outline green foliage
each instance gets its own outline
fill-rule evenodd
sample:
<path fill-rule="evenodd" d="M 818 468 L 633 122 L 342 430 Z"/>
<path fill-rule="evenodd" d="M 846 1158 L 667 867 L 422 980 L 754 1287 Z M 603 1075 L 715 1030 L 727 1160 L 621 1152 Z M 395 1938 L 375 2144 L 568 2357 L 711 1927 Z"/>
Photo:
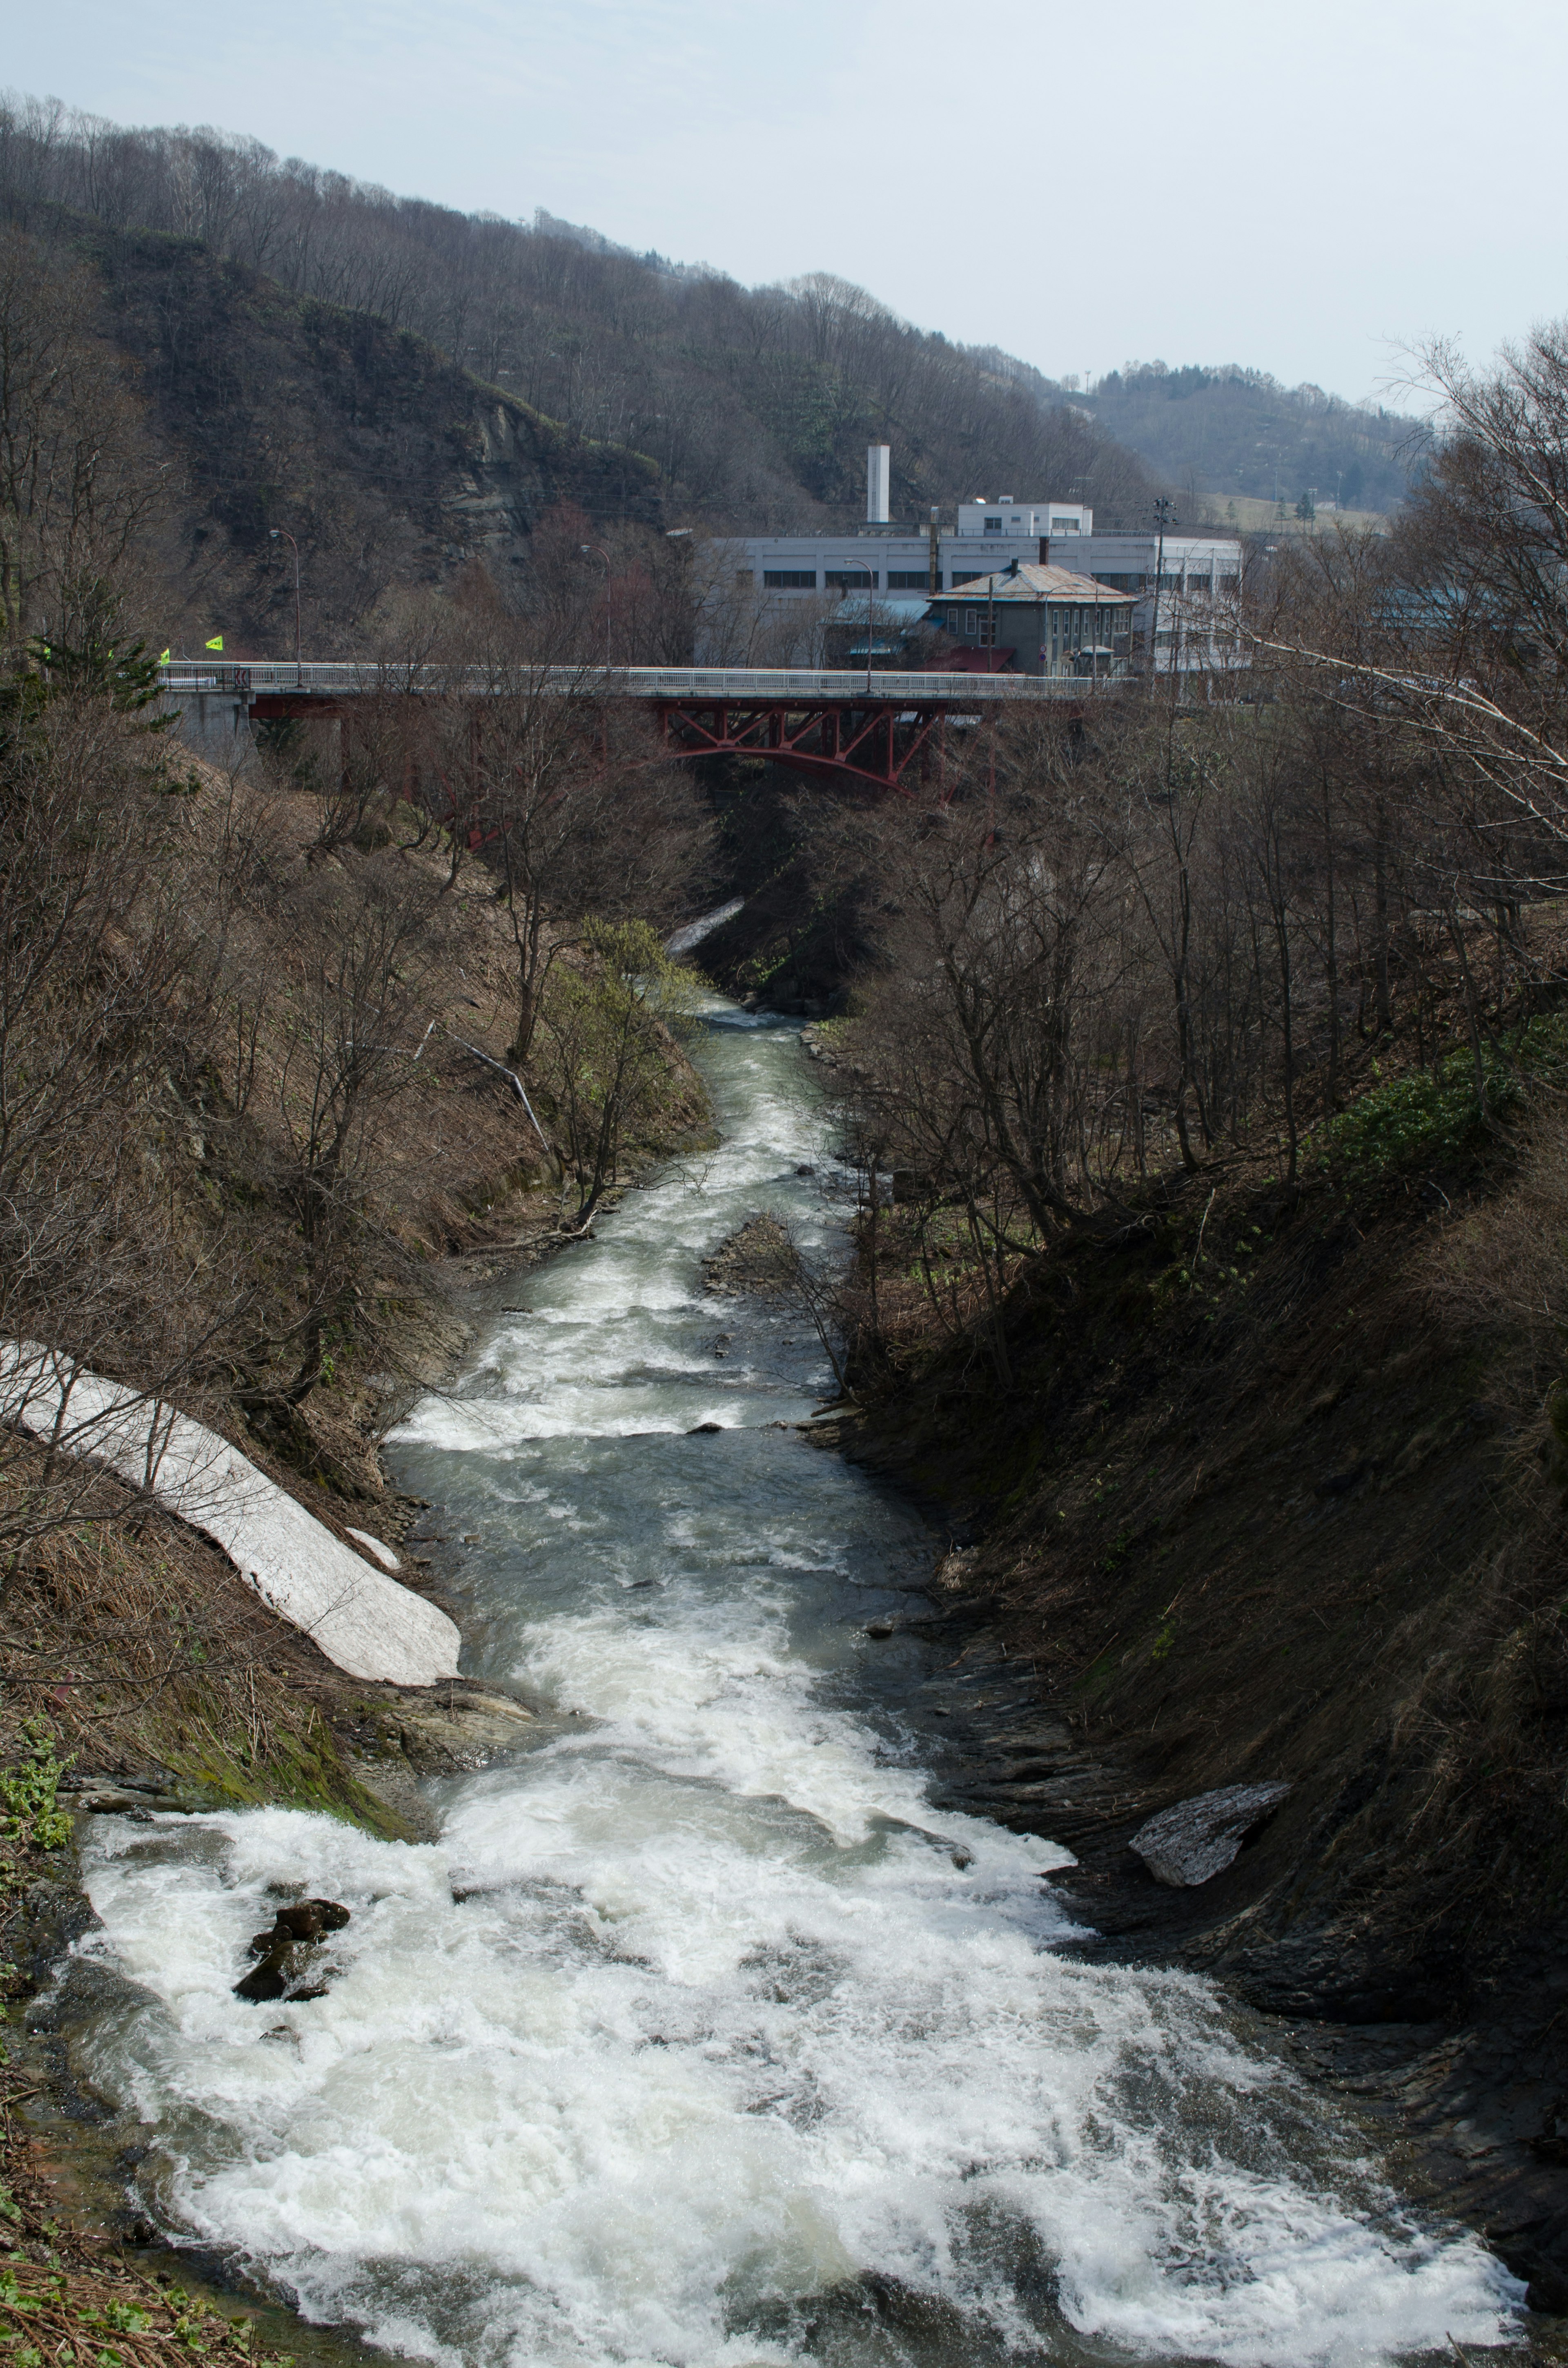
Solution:
<path fill-rule="evenodd" d="M 541 1040 L 547 1053 L 544 1097 L 576 1176 L 579 1216 L 585 1216 L 618 1178 L 624 1147 L 657 1133 L 670 1088 L 671 1044 L 695 1027 L 704 982 L 695 970 L 674 960 L 647 923 L 592 921 L 581 932 L 588 959 L 580 965 L 557 964 L 541 1011 Z"/>
<path fill-rule="evenodd" d="M 34 642 L 30 651 L 53 694 L 98 690 L 108 695 L 117 712 L 140 713 L 155 704 L 160 696 L 159 662 L 142 639 L 120 648 L 106 637 L 113 629 L 111 621 L 99 630 L 90 630 L 77 646 Z M 167 731 L 176 720 L 172 712 L 147 719 L 147 729 Z"/>
<path fill-rule="evenodd" d="M 1436 1074 L 1420 1071 L 1373 1088 L 1319 1131 L 1320 1165 L 1326 1167 L 1340 1162 L 1356 1173 L 1369 1174 L 1416 1163 L 1450 1162 L 1465 1155 L 1483 1128 L 1483 1116 L 1469 1055 L 1454 1054 L 1440 1064 Z M 1506 1090 L 1493 1105 L 1495 1110 L 1512 1096 Z"/>
<path fill-rule="evenodd" d="M 1354 1175 L 1369 1176 L 1409 1166 L 1450 1163 L 1473 1151 L 1484 1138 L 1487 1120 L 1505 1116 L 1520 1103 L 1528 1076 L 1560 1075 L 1568 1067 L 1568 1029 L 1562 1015 L 1551 1014 L 1530 1020 L 1511 1046 L 1483 1048 L 1484 1108 L 1477 1088 L 1474 1060 L 1469 1053 L 1456 1052 L 1440 1061 L 1433 1071 L 1418 1071 L 1375 1086 L 1348 1109 L 1318 1129 L 1312 1140 L 1321 1167 L 1343 1167 Z"/>
<path fill-rule="evenodd" d="M 27 1749 L 15 1769 L 0 1771 L 0 1804 L 6 1814 L 0 1830 L 6 1839 L 45 1852 L 63 1848 L 72 1839 L 71 1817 L 57 1807 L 57 1785 L 72 1760 L 60 1761 L 54 1755 L 52 1736 L 42 1718 L 27 1719 L 21 1730 Z"/>
<path fill-rule="evenodd" d="M 82 2314 L 84 2320 L 89 2323 L 104 2325 L 115 2332 L 140 2333 L 145 2330 L 150 2323 L 146 2313 L 133 2305 L 109 2300 L 104 2304 L 101 2310 L 88 2309 Z"/>

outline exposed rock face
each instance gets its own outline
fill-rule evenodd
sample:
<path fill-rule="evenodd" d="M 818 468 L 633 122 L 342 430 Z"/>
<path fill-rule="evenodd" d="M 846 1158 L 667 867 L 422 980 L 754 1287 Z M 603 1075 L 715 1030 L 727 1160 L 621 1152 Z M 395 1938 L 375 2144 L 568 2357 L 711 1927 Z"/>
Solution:
<path fill-rule="evenodd" d="M 89 235 L 106 286 L 100 325 L 134 370 L 154 446 L 178 487 L 167 544 L 195 615 L 225 618 L 244 646 L 266 648 L 278 632 L 278 568 L 258 526 L 278 484 L 309 487 L 315 531 L 306 542 L 305 634 L 320 649 L 355 647 L 356 629 L 392 586 L 443 580 L 478 558 L 505 584 L 528 565 L 534 527 L 555 503 L 574 502 L 593 519 L 663 523 L 662 478 L 655 461 L 623 446 L 587 438 L 465 372 L 437 348 L 373 316 L 301 296 L 188 240 L 98 226 Z"/>
<path fill-rule="evenodd" d="M 1272 1814 L 1291 1789 L 1286 1782 L 1223 1787 L 1178 1804 L 1149 1819 L 1131 1838 L 1130 1845 L 1157 1881 L 1175 1888 L 1196 1886 L 1232 1864 L 1248 1834 Z"/>

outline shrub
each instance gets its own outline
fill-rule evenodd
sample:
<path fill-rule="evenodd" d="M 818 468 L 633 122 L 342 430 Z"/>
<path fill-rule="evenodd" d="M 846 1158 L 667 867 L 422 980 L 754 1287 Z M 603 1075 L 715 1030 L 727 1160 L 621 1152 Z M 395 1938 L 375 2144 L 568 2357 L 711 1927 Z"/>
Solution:
<path fill-rule="evenodd" d="M 1419 1071 L 1376 1086 L 1352 1106 L 1317 1129 L 1312 1139 L 1321 1167 L 1342 1165 L 1365 1176 L 1407 1166 L 1451 1163 L 1475 1148 L 1483 1134 L 1486 1118 L 1504 1116 L 1520 1108 L 1528 1076 L 1560 1075 L 1568 1067 L 1568 1027 L 1555 1013 L 1531 1020 L 1511 1048 L 1485 1047 L 1483 1054 L 1486 1110 L 1477 1091 L 1473 1059 L 1469 1053 L 1451 1053 L 1431 1071 Z"/>

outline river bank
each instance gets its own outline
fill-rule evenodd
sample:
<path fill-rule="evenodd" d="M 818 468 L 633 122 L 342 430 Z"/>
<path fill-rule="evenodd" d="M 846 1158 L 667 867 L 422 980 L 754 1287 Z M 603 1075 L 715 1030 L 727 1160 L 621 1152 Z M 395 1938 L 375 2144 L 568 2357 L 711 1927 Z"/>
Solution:
<path fill-rule="evenodd" d="M 1563 2021 L 1562 1504 L 1533 1349 L 1497 1298 L 1454 1279 L 1482 1272 L 1520 1217 L 1513 1155 L 1483 1143 L 1462 1162 L 1314 1165 L 1290 1195 L 1263 1158 L 1217 1161 L 1199 1178 L 1163 1179 L 1116 1240 L 1060 1242 L 1008 1297 L 1003 1323 L 1004 1387 L 985 1341 L 937 1339 L 832 1429 L 832 1444 L 915 1495 L 963 1545 L 939 1631 L 960 1655 L 1027 1668 L 1039 1708 L 1064 1737 L 1058 1764 L 981 1780 L 977 1795 L 1013 1827 L 1064 1840 L 1081 1861 L 1063 1887 L 1119 1960 L 1191 1966 L 1270 2018 L 1288 2051 L 1374 2116 L 1421 2192 L 1486 2234 L 1548 2314 L 1568 2309 L 1568 2194 L 1561 2126 L 1568 2068 Z M 1127 1849 L 1144 1818 L 1213 1787 L 1285 1782 L 1290 1795 L 1231 1866 L 1192 1893 L 1164 1891 Z M 886 1278 L 897 1278 L 897 1211 L 885 1221 Z"/>

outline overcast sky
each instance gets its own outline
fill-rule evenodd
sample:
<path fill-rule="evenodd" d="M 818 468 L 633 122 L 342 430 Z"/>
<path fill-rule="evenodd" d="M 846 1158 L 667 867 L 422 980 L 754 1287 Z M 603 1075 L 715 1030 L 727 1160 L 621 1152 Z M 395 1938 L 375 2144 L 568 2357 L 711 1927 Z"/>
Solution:
<path fill-rule="evenodd" d="M 1099 373 L 1130 359 L 1245 363 L 1350 396 L 1399 401 L 1400 347 L 1437 334 L 1460 338 L 1474 360 L 1568 306 L 1560 177 L 1568 17 L 1560 0 L 1095 0 L 1081 7 L 948 0 L 278 0 L 238 11 L 193 0 L 133 12 L 116 0 L 28 7 L 13 0 L 0 68 L 13 85 L 131 123 L 207 123 L 256 135 L 273 148 L 449 205 L 528 218 L 539 205 L 630 245 L 710 263 L 751 284 L 824 268 L 865 285 L 908 319 L 967 342 L 1000 343 L 1054 375 Z"/>

